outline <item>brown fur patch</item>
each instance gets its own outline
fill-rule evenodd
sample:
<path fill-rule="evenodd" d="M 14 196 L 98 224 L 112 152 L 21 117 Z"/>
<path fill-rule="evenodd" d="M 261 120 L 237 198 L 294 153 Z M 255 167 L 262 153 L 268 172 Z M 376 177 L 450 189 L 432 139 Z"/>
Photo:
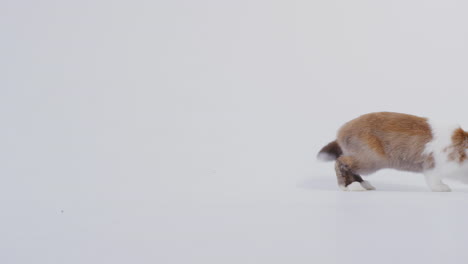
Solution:
<path fill-rule="evenodd" d="M 377 137 L 370 135 L 363 135 L 362 137 L 363 141 L 366 141 L 369 147 L 376 153 L 382 156 L 385 156 L 386 154 L 385 149 L 382 143 Z"/>
<path fill-rule="evenodd" d="M 359 166 L 353 165 L 352 170 L 356 173 L 368 174 L 383 168 L 391 168 L 409 171 L 419 172 L 433 165 L 434 161 L 427 155 L 423 154 L 425 146 L 432 138 L 432 134 L 430 126 L 425 118 L 405 114 L 385 112 L 373 113 L 364 115 L 348 122 L 339 131 L 337 137 L 337 141 L 341 148 L 344 156 L 352 156 L 358 162 Z"/>
<path fill-rule="evenodd" d="M 452 136 L 452 145 L 446 150 L 449 152 L 448 156 L 449 160 L 454 161 L 461 163 L 467 159 L 466 151 L 468 147 L 468 133 L 463 130 L 464 129 L 459 128 L 454 131 L 454 132 Z"/>
<path fill-rule="evenodd" d="M 433 169 L 435 166 L 435 161 L 433 153 L 432 153 L 427 157 L 426 162 L 424 168 L 424 169 L 428 170 L 426 169 Z"/>
<path fill-rule="evenodd" d="M 354 158 L 350 156 L 341 156 L 339 159 L 340 162 L 344 165 L 345 165 L 347 170 L 354 171 L 358 168 L 358 164 Z"/>

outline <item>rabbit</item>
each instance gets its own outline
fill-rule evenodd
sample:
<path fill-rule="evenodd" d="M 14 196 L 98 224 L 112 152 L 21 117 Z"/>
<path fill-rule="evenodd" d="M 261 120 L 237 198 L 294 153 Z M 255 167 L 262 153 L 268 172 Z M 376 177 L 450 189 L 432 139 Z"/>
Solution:
<path fill-rule="evenodd" d="M 388 112 L 380 112 L 366 114 L 348 122 L 339 129 L 336 139 L 321 149 L 317 156 L 320 161 L 335 161 L 335 169 L 339 187 L 345 191 L 363 191 L 376 189 L 367 181 L 362 179 L 360 175 L 369 175 L 381 169 L 388 168 L 405 171 L 423 173 L 428 186 L 432 191 L 441 192 L 447 192 L 451 191 L 450 187 L 444 183 L 441 179 L 455 174 L 468 176 L 468 133 L 457 125 L 448 125 L 436 123 L 429 119 L 407 114 Z"/>

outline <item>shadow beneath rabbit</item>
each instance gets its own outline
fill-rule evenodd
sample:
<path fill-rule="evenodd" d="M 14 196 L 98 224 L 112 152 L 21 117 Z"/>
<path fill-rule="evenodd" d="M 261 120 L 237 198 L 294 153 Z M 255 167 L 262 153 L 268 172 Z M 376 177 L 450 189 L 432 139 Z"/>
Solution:
<path fill-rule="evenodd" d="M 411 183 L 404 184 L 392 183 L 387 182 L 377 179 L 370 179 L 371 184 L 376 188 L 376 191 L 391 192 L 431 192 L 427 186 L 422 182 L 421 184 Z M 340 191 L 340 190 L 336 182 L 328 177 L 315 178 L 309 178 L 299 181 L 296 186 L 299 188 L 303 189 L 319 191 Z M 452 188 L 452 192 L 463 193 L 468 193 L 468 184 L 464 184 L 459 182 L 460 181 L 446 180 L 447 184 Z"/>
<path fill-rule="evenodd" d="M 309 178 L 301 181 L 297 183 L 297 187 L 304 189 L 320 191 L 340 191 L 339 187 L 338 187 L 337 183 L 329 178 Z M 387 183 L 379 181 L 375 181 L 371 180 L 371 184 L 376 187 L 376 191 L 395 192 L 431 192 L 428 188 L 424 186 L 413 185 L 403 184 Z"/>

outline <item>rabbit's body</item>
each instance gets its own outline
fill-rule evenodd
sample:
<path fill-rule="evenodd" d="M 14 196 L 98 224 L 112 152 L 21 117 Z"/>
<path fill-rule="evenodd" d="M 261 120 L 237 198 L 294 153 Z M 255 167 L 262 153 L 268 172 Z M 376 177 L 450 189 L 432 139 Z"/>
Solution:
<path fill-rule="evenodd" d="M 341 127 L 337 135 L 337 139 L 326 146 L 319 153 L 319 158 L 323 160 L 336 160 L 335 168 L 340 188 L 344 190 L 369 190 L 374 189 L 368 182 L 363 180 L 360 175 L 367 175 L 384 168 L 390 168 L 399 170 L 424 173 L 429 187 L 434 191 L 450 191 L 450 188 L 441 181 L 442 177 L 455 173 L 466 172 L 468 177 L 468 133 L 456 126 L 437 125 L 425 118 L 405 114 L 382 112 L 367 114 L 350 121 Z"/>

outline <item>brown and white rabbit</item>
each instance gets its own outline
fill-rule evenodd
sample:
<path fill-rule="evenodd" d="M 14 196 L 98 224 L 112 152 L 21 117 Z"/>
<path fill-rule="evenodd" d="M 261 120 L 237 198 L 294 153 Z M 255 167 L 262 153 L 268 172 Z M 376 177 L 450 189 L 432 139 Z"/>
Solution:
<path fill-rule="evenodd" d="M 343 190 L 352 191 L 362 191 L 375 189 L 369 182 L 362 179 L 360 175 L 368 175 L 381 169 L 388 168 L 406 171 L 424 173 L 427 184 L 432 191 L 451 191 L 448 185 L 442 183 L 442 178 L 456 174 L 465 174 L 468 178 L 468 133 L 456 125 L 437 124 L 426 118 L 405 114 L 386 112 L 366 114 L 348 122 L 339 129 L 336 140 L 323 147 L 318 154 L 319 159 L 325 161 L 336 160 L 335 167 L 339 187 Z"/>

